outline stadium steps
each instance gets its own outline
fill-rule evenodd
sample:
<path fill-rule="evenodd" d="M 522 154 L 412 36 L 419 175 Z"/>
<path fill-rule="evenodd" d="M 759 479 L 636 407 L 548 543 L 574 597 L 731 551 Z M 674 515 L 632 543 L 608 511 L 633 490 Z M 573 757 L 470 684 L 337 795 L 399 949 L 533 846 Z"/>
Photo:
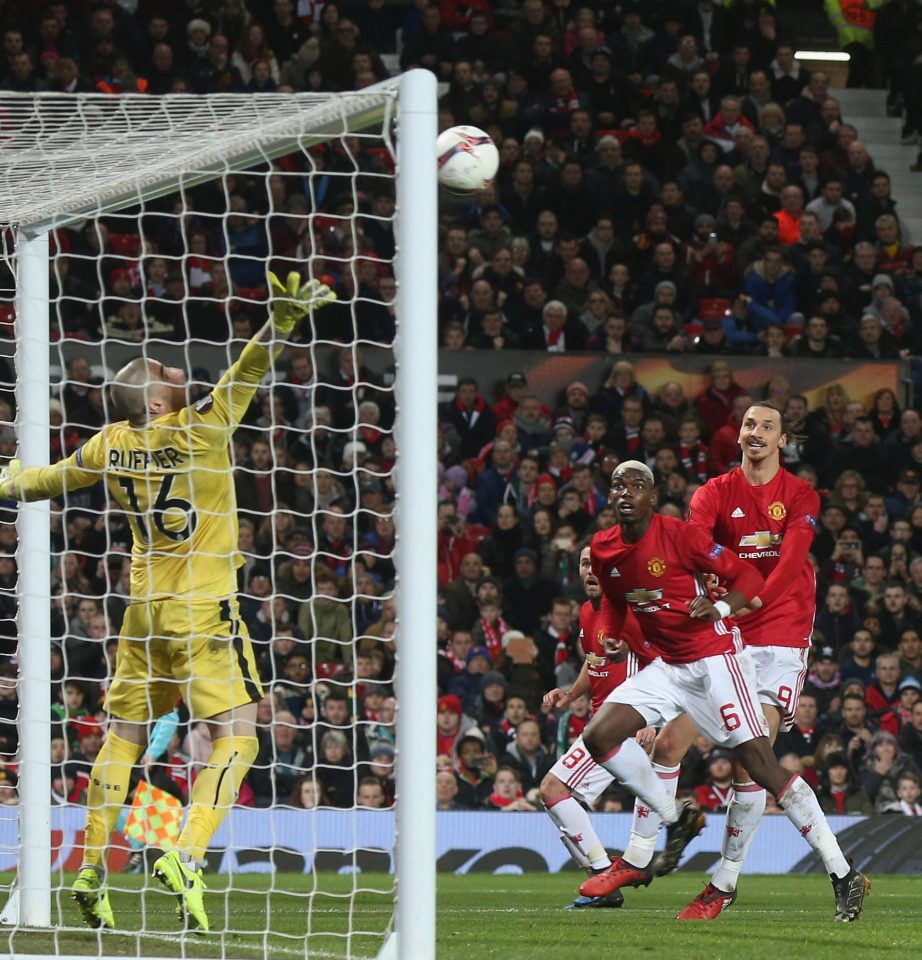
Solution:
<path fill-rule="evenodd" d="M 893 195 L 899 202 L 900 215 L 909 233 L 909 238 L 917 243 L 922 241 L 922 203 L 918 198 L 922 183 L 922 174 L 912 172 L 909 168 L 916 160 L 920 150 L 919 145 L 901 145 L 900 140 L 902 122 L 900 118 L 888 117 L 886 109 L 886 91 L 882 89 L 840 89 L 830 89 L 830 94 L 838 100 L 845 120 L 856 127 L 876 165 L 887 172 L 891 178 Z"/>

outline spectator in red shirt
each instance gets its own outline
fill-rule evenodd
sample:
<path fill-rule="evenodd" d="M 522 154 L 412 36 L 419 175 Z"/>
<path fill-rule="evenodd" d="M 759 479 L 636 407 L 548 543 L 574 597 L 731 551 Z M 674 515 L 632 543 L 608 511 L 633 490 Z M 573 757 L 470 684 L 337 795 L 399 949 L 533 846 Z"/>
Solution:
<path fill-rule="evenodd" d="M 708 779 L 705 784 L 695 787 L 694 793 L 697 803 L 702 809 L 717 812 L 725 812 L 733 795 L 732 775 L 733 763 L 731 751 L 723 748 L 713 748 L 707 756 Z"/>
<path fill-rule="evenodd" d="M 712 436 L 717 430 L 728 422 L 732 409 L 733 401 L 746 392 L 742 386 L 735 381 L 728 361 L 721 359 L 712 362 L 709 371 L 711 383 L 696 400 L 698 412 L 706 432 L 706 437 Z"/>
<path fill-rule="evenodd" d="M 865 697 L 870 717 L 878 722 L 880 728 L 896 736 L 899 732 L 900 726 L 899 710 L 900 702 L 899 685 L 900 673 L 899 658 L 897 654 L 888 652 L 878 656 L 875 665 L 875 679 L 867 688 Z"/>
<path fill-rule="evenodd" d="M 781 196 L 781 209 L 774 214 L 779 224 L 778 243 L 786 247 L 798 243 L 800 236 L 800 228 L 799 223 L 804 207 L 804 197 L 802 188 L 795 184 L 789 184 L 782 189 Z"/>

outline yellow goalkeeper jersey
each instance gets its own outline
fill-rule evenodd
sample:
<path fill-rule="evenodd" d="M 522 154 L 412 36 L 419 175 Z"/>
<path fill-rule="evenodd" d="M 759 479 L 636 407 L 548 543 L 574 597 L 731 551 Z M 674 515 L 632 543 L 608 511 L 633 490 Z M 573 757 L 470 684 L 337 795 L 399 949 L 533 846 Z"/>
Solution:
<path fill-rule="evenodd" d="M 25 501 L 52 497 L 105 480 L 110 493 L 126 513 L 133 531 L 131 594 L 137 600 L 182 596 L 186 598 L 225 597 L 236 592 L 236 570 L 244 561 L 238 551 L 238 522 L 235 490 L 229 452 L 230 439 L 270 362 L 270 350 L 254 338 L 209 394 L 195 404 L 153 420 L 141 428 L 124 421 L 108 425 L 67 459 L 48 467 L 25 469 L 19 479 L 19 495 Z"/>

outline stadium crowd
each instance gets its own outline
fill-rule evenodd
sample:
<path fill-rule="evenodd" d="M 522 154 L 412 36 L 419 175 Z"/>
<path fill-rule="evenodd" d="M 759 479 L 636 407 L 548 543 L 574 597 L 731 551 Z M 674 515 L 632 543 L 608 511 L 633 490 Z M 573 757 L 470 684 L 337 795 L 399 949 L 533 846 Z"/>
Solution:
<path fill-rule="evenodd" d="M 441 337 L 445 350 L 599 351 L 612 359 L 601 384 L 570 383 L 559 398 L 538 397 L 521 371 L 494 385 L 463 378 L 440 412 L 438 807 L 537 810 L 536 784 L 588 720 L 589 702 L 576 701 L 562 716 L 541 710 L 543 692 L 572 682 L 580 669 L 578 548 L 613 519 L 605 501 L 611 470 L 624 458 L 645 460 L 656 473 L 662 511 L 680 517 L 698 485 L 736 465 L 738 424 L 750 398 L 733 377 L 732 355 L 899 360 L 919 354 L 922 341 L 922 249 L 909 244 L 890 185 L 829 93 L 829 77 L 794 61 L 789 29 L 765 2 L 620 3 L 458 0 L 393 8 L 382 3 L 131 2 L 4 4 L 2 89 L 162 93 L 358 89 L 386 74 L 380 54 L 392 53 L 401 27 L 400 66 L 433 69 L 446 84 L 439 125 L 476 122 L 501 146 L 497 182 L 470 202 L 444 198 L 439 266 Z M 395 655 L 392 388 L 363 364 L 360 347 L 333 348 L 322 365 L 308 338 L 285 355 L 276 385 L 263 391 L 233 442 L 240 526 L 242 613 L 254 640 L 267 693 L 260 706 L 261 749 L 239 803 L 380 807 L 393 801 Z M 783 459 L 824 498 L 814 549 L 819 601 L 812 665 L 794 728 L 776 747 L 786 766 L 811 778 L 830 812 L 919 811 L 922 730 L 922 417 L 889 390 L 855 398 L 834 384 L 817 408 L 768 371 L 763 395 L 781 403 L 794 430 Z M 393 210 L 387 151 L 354 138 L 312 152 L 314 190 L 308 189 L 303 157 L 150 203 L 139 220 L 117 215 L 55 232 L 52 334 L 64 341 L 226 341 L 248 337 L 262 318 L 266 262 L 279 273 L 311 256 L 337 288 L 342 306 L 327 309 L 313 336 L 335 341 L 345 322 L 364 343 L 388 346 L 394 337 Z M 101 742 L 101 709 L 126 599 L 131 534 L 125 516 L 98 488 L 67 497 L 53 523 L 54 795 L 78 803 Z M 0 667 L 0 797 L 16 799 L 15 531 L 8 513 L 0 525 L 4 662 Z M 106 422 L 105 394 L 87 356 L 72 350 L 53 404 L 52 457 L 69 454 Z M 184 715 L 172 741 L 146 774 L 181 798 L 209 749 L 206 729 Z M 673 382 L 649 395 L 629 359 L 640 352 L 702 354 L 709 358 L 709 385 L 695 397 Z M 686 758 L 680 784 L 710 810 L 726 806 L 730 780 L 728 757 L 702 739 Z M 202 396 L 219 371 L 192 370 L 194 396 Z M 15 402 L 9 390 L 0 395 L 0 422 L 15 422 Z M 344 197 L 336 176 L 355 172 L 361 189 Z M 615 788 L 599 808 L 621 810 L 630 799 Z M 2 428 L 0 456 L 15 455 L 15 436 Z M 893 0 L 877 14 L 882 25 L 907 5 Z M 884 62 L 893 33 L 880 29 L 878 49 Z M 352 236 L 335 227 L 355 214 Z"/>

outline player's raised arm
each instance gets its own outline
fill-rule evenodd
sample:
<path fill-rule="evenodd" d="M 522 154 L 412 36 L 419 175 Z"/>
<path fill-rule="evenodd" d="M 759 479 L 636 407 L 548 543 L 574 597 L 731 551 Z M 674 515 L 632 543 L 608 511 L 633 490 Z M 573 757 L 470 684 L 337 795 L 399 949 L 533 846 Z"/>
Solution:
<path fill-rule="evenodd" d="M 819 495 L 811 489 L 804 492 L 789 511 L 789 518 L 779 550 L 780 558 L 766 579 L 765 588 L 759 593 L 763 605 L 769 605 L 788 589 L 799 573 L 813 545 L 820 506 Z"/>
<path fill-rule="evenodd" d="M 743 607 L 754 609 L 762 606 L 760 594 L 765 584 L 764 578 L 753 565 L 740 558 L 732 551 L 718 544 L 689 525 L 688 529 L 687 556 L 700 572 L 716 574 L 727 586 L 727 594 L 713 604 L 707 596 L 696 597 L 689 606 L 690 616 L 715 621 L 723 619 Z"/>
<path fill-rule="evenodd" d="M 336 293 L 315 278 L 302 284 L 300 275 L 296 272 L 289 273 L 285 285 L 270 271 L 269 278 L 271 302 L 270 319 L 250 341 L 237 359 L 219 380 L 212 394 L 214 408 L 226 423 L 236 425 L 243 417 L 262 378 L 297 326 L 307 316 L 336 300 Z"/>
<path fill-rule="evenodd" d="M 82 447 L 69 457 L 52 465 L 22 469 L 19 459 L 11 460 L 9 464 L 0 471 L 0 500 L 32 501 L 55 498 L 68 490 L 75 490 L 90 486 L 102 478 L 103 463 L 101 457 L 101 434 L 97 434 Z"/>

